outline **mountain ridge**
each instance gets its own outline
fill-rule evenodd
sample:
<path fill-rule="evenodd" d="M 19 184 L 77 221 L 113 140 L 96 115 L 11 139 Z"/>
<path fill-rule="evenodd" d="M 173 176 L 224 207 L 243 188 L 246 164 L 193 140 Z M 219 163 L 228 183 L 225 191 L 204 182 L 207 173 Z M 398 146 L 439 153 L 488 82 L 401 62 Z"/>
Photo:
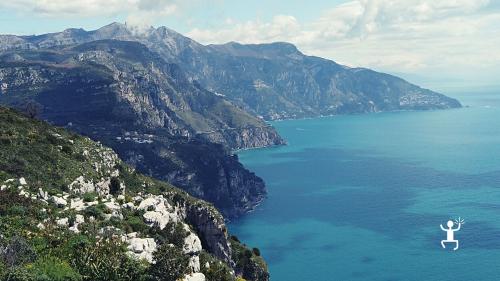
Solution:
<path fill-rule="evenodd" d="M 127 25 L 116 22 L 89 32 L 75 39 L 80 42 L 99 39 L 113 39 L 139 41 L 168 61 L 179 64 L 190 78 L 211 91 L 221 94 L 243 109 L 268 120 L 285 119 L 328 115 L 401 110 L 419 110 L 452 108 L 461 107 L 460 103 L 456 100 L 412 84 L 398 77 L 364 68 L 352 68 L 341 65 L 331 60 L 313 56 L 307 56 L 300 52 L 294 44 L 283 42 L 260 44 L 242 44 L 234 42 L 219 44 L 203 45 L 167 27 L 149 28 L 139 31 Z M 65 44 L 64 40 L 48 39 L 37 44 L 54 46 Z M 65 34 L 53 33 L 50 37 L 56 38 Z M 24 44 L 29 44 L 30 37 L 22 37 L 27 40 Z"/>

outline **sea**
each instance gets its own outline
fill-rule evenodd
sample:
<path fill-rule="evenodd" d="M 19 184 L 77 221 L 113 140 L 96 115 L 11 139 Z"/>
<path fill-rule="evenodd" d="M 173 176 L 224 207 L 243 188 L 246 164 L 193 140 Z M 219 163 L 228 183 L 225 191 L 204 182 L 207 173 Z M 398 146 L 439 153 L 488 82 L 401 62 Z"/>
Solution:
<path fill-rule="evenodd" d="M 464 107 L 459 109 L 424 111 L 408 111 L 336 116 L 310 119 L 278 121 L 271 123 L 288 142 L 286 146 L 241 151 L 237 154 L 246 167 L 265 180 L 268 190 L 268 198 L 253 212 L 229 224 L 230 231 L 251 247 L 258 247 L 268 264 L 272 281 L 318 281 L 351 280 L 390 281 L 399 280 L 432 281 L 453 281 L 500 280 L 500 91 L 478 92 L 466 92 L 450 95 L 460 100 Z M 447 223 L 451 219 L 455 230 L 461 221 L 459 230 L 453 232 L 454 240 L 458 240 L 458 250 L 455 242 L 446 242 L 444 249 L 440 242 L 447 239 Z"/>

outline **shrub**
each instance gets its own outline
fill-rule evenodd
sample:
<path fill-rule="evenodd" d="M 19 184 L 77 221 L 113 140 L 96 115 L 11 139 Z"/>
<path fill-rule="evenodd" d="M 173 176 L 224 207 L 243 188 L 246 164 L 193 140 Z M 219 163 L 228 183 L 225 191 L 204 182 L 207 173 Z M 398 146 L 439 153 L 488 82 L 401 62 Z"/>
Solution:
<path fill-rule="evenodd" d="M 72 147 L 68 145 L 63 145 L 62 148 L 62 152 L 67 153 L 65 154 L 71 155 L 73 152 Z"/>
<path fill-rule="evenodd" d="M 260 256 L 261 254 L 259 249 L 257 248 L 253 248 L 252 251 L 256 256 Z"/>
<path fill-rule="evenodd" d="M 114 280 L 112 281 L 139 280 L 143 279 L 145 270 L 144 266 L 131 260 L 131 258 L 126 254 L 126 250 L 122 242 L 118 239 L 111 238 L 107 239 L 101 238 L 96 240 L 87 238 L 88 239 L 80 239 L 76 240 L 71 243 L 70 257 L 71 265 L 83 276 L 83 280 L 101 281 Z"/>
<path fill-rule="evenodd" d="M 22 206 L 18 205 L 14 205 L 9 208 L 7 214 L 10 215 L 16 215 L 23 216 L 26 212 L 26 208 Z"/>
<path fill-rule="evenodd" d="M 14 267 L 22 265 L 26 263 L 34 261 L 36 258 L 36 253 L 27 242 L 24 238 L 18 236 L 14 236 L 5 246 L 2 246 L 1 257 L 3 261 L 7 267 Z"/>
<path fill-rule="evenodd" d="M 136 216 L 126 217 L 125 224 L 134 232 L 141 232 L 147 229 L 148 227 L 144 222 L 142 218 Z"/>
<path fill-rule="evenodd" d="M 67 262 L 63 261 L 56 257 L 48 256 L 37 260 L 35 263 L 30 266 L 30 272 L 36 276 L 36 280 L 59 281 L 77 281 L 82 280 L 82 276 L 73 269 Z"/>
<path fill-rule="evenodd" d="M 200 254 L 200 262 L 201 266 L 200 271 L 205 275 L 206 281 L 234 281 L 235 279 L 233 275 L 231 274 L 231 270 L 228 265 L 218 260 L 208 253 L 203 250 Z M 208 263 L 209 267 L 204 266 Z"/>
<path fill-rule="evenodd" d="M 150 269 L 150 273 L 154 280 L 163 281 L 175 281 L 179 279 L 185 275 L 188 271 L 189 258 L 182 251 L 182 250 L 174 246 L 167 244 L 162 244 L 157 250 L 154 254 L 154 259 L 155 263 L 151 265 Z"/>
<path fill-rule="evenodd" d="M 86 202 L 90 202 L 95 201 L 96 197 L 97 199 L 97 194 L 94 192 L 88 192 L 84 194 L 83 195 L 83 201 Z"/>
<path fill-rule="evenodd" d="M 99 208 L 95 205 L 91 206 L 89 206 L 89 207 L 85 209 L 85 215 L 90 217 L 91 216 L 92 216 L 97 219 L 102 219 L 104 218 L 104 214 L 103 210 Z"/>
<path fill-rule="evenodd" d="M 7 269 L 4 263 L 0 261 L 0 280 L 5 280 L 5 276 L 7 272 Z"/>
<path fill-rule="evenodd" d="M 190 234 L 185 230 L 183 225 L 184 224 L 180 223 L 168 222 L 164 229 L 160 230 L 159 227 L 155 227 L 149 228 L 148 234 L 153 237 L 158 241 L 162 243 L 172 244 L 180 248 L 183 248 L 185 238 Z"/>
<path fill-rule="evenodd" d="M 36 281 L 35 276 L 27 269 L 23 267 L 13 267 L 7 271 L 6 275 L 5 275 L 3 280 L 12 281 Z"/>

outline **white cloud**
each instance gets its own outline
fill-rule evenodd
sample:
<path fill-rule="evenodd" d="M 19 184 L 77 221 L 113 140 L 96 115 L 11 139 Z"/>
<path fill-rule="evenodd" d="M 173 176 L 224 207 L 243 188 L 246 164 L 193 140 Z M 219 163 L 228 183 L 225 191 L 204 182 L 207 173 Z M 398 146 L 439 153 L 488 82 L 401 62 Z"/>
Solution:
<path fill-rule="evenodd" d="M 295 17 L 288 15 L 280 15 L 267 22 L 257 21 L 238 22 L 233 19 L 221 29 L 193 29 L 187 35 L 203 43 L 224 43 L 228 41 L 237 41 L 245 43 L 260 43 L 278 41 L 288 41 L 296 44 L 304 53 L 330 58 L 349 65 L 370 67 L 386 71 L 401 73 L 436 73 L 440 75 L 459 76 L 464 79 L 474 79 L 478 71 L 495 69 L 500 74 L 500 12 L 486 9 L 490 1 L 486 0 L 408 0 L 404 1 L 392 0 L 355 0 L 337 6 L 325 11 L 314 20 L 309 22 L 299 22 Z"/>
<path fill-rule="evenodd" d="M 104 1 L 100 0 L 4 0 L 0 2 L 0 8 L 14 9 L 19 12 L 42 17 L 57 18 L 66 18 L 70 17 L 85 18 L 104 16 L 126 15 L 128 23 L 135 25 L 150 25 L 157 19 L 172 14 L 176 11 L 180 1 L 176 0 L 108 0 Z"/>

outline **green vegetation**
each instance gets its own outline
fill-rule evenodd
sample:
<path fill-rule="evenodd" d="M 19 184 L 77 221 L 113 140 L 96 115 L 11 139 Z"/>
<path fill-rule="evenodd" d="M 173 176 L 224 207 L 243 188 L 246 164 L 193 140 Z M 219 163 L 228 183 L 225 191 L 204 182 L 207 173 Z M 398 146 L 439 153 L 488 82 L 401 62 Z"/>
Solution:
<path fill-rule="evenodd" d="M 97 193 L 93 192 L 88 192 L 84 194 L 83 193 L 83 198 L 84 202 L 91 202 L 96 200 L 98 196 Z"/>
<path fill-rule="evenodd" d="M 147 280 L 175 280 L 188 272 L 187 266 L 189 259 L 179 247 L 165 243 L 155 252 L 154 258 L 156 262 L 153 267 L 146 262 L 131 258 L 127 253 L 126 245 L 112 233 L 99 234 L 97 224 L 87 224 L 80 234 L 76 235 L 64 228 L 59 228 L 53 225 L 46 225 L 45 229 L 32 228 L 28 231 L 30 223 L 34 223 L 36 216 L 34 210 L 43 207 L 10 191 L 0 191 L 0 199 L 9 198 L 8 203 L 4 199 L 0 204 L 0 226 L 4 235 L 0 242 L 0 280 L 53 281 L 68 281 Z M 4 215 L 4 211 L 12 208 L 7 205 L 11 203 L 23 207 L 28 216 L 12 215 Z M 173 235 L 170 239 L 177 242 L 182 236 Z M 177 226 L 172 225 L 171 229 L 178 229 Z M 19 237 L 16 233 L 20 233 Z"/>
<path fill-rule="evenodd" d="M 188 255 L 183 253 L 184 240 L 189 234 L 183 223 L 170 221 L 163 230 L 148 226 L 143 219 L 145 212 L 155 209 L 140 210 L 122 207 L 118 215 L 113 212 L 113 204 L 131 203 L 138 194 L 162 194 L 169 204 L 180 206 L 204 207 L 216 220 L 223 221 L 221 216 L 212 205 L 192 197 L 167 183 L 155 180 L 140 174 L 119 160 L 112 150 L 86 138 L 49 125 L 0 106 L 0 184 L 2 188 L 0 194 L 0 280 L 42 281 L 167 280 L 175 280 L 190 272 Z M 137 237 L 153 238 L 159 247 L 153 254 L 154 264 L 132 258 L 122 237 L 136 231 Z M 208 281 L 234 281 L 235 277 L 231 268 L 204 250 L 200 255 L 201 272 L 205 274 Z M 238 265 L 245 269 L 261 261 L 265 265 L 257 250 L 251 251 L 239 244 L 236 252 Z M 85 185 L 97 183 L 103 179 L 109 179 L 109 191 L 113 200 L 100 197 L 97 191 L 88 190 Z M 72 199 L 86 205 L 80 210 L 67 207 L 74 203 Z M 239 252 L 251 252 L 246 259 L 239 258 Z M 55 205 L 54 197 L 64 201 Z M 77 228 L 76 233 L 71 228 Z"/>
<path fill-rule="evenodd" d="M 231 273 L 231 268 L 226 264 L 218 260 L 210 254 L 204 251 L 200 255 L 201 272 L 205 275 L 207 281 L 234 281 L 235 277 Z M 207 263 L 210 266 L 206 267 Z"/>
<path fill-rule="evenodd" d="M 268 270 L 267 265 L 264 260 L 260 255 L 260 250 L 254 247 L 253 250 L 248 249 L 245 244 L 242 244 L 236 236 L 231 236 L 231 244 L 233 253 L 233 257 L 236 264 L 236 270 L 240 272 L 243 278 L 250 280 L 257 280 L 264 279 L 265 276 L 268 276 Z"/>
<path fill-rule="evenodd" d="M 179 248 L 163 243 L 157 250 L 154 254 L 154 258 L 155 262 L 151 267 L 151 275 L 157 277 L 153 280 L 164 281 L 175 281 L 184 276 L 184 274 L 188 273 L 188 267 L 189 259 L 185 254 L 184 256 L 182 252 Z"/>

